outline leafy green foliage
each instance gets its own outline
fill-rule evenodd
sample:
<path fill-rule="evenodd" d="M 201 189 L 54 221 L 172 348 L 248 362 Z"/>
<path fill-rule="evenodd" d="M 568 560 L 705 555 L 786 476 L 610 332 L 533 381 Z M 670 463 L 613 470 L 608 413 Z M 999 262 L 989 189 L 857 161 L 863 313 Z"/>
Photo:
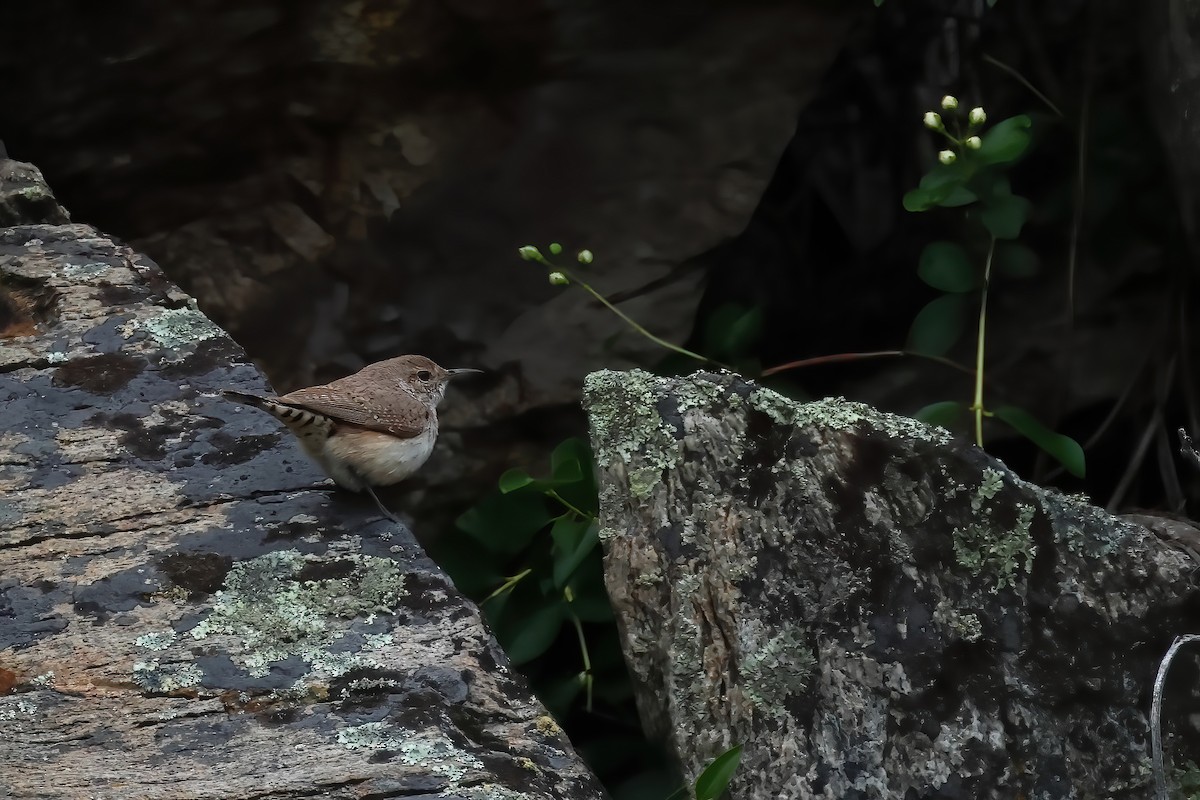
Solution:
<path fill-rule="evenodd" d="M 938 426 L 951 430 L 958 427 L 966 419 L 968 410 L 965 404 L 955 401 L 941 401 L 924 406 L 912 416 L 926 424 Z"/>
<path fill-rule="evenodd" d="M 696 800 L 717 800 L 726 790 L 739 764 L 743 746 L 738 745 L 716 758 L 701 774 L 695 783 Z"/>
<path fill-rule="evenodd" d="M 1039 259 L 1029 248 L 1016 242 L 1028 221 L 1032 205 L 1027 199 L 1013 193 L 1006 171 L 1025 155 L 1033 140 L 1031 117 L 1021 114 L 1001 120 L 985 131 L 979 130 L 988 117 L 981 106 L 966 114 L 966 134 L 952 136 L 938 111 L 925 114 L 924 125 L 949 140 L 952 147 L 939 153 L 939 161 L 902 200 L 908 211 L 920 212 L 939 207 L 964 207 L 968 222 L 977 222 L 988 243 L 981 267 L 974 266 L 967 246 L 949 241 L 934 241 L 925 247 L 918 262 L 918 275 L 925 283 L 944 294 L 928 302 L 915 317 L 909 332 L 907 351 L 923 355 L 942 358 L 961 340 L 969 317 L 968 301 L 977 298 L 980 308 L 975 370 L 975 395 L 969 407 L 952 401 L 934 403 L 919 410 L 917 417 L 951 429 L 961 424 L 964 409 L 975 416 L 976 443 L 982 446 L 983 418 L 992 415 L 1011 426 L 1079 478 L 1085 471 L 1083 448 L 1071 438 L 1051 431 L 1026 412 L 1008 406 L 993 413 L 985 408 L 983 393 L 984 352 L 988 293 L 995 278 L 1025 278 L 1037 272 Z M 958 99 L 946 95 L 941 104 L 943 112 L 958 112 Z M 954 130 L 961 130 L 961 122 L 955 121 Z"/>
<path fill-rule="evenodd" d="M 925 283 L 936 289 L 947 292 L 956 293 L 968 292 L 978 288 L 980 281 L 978 270 L 973 266 L 965 249 L 957 243 L 944 241 L 935 241 L 926 246 L 921 255 L 918 267 L 918 275 Z"/>
<path fill-rule="evenodd" d="M 1071 474 L 1081 478 L 1085 476 L 1085 456 L 1081 446 L 1072 438 L 1056 433 L 1043 425 L 1027 412 L 1021 409 L 1012 407 L 1001 407 L 994 410 L 994 415 L 1027 438 L 1065 467 Z"/>
<path fill-rule="evenodd" d="M 930 301 L 918 314 L 911 327 L 906 349 L 911 352 L 934 356 L 942 356 L 957 343 L 965 329 L 968 311 L 967 299 L 961 294 L 947 294 Z"/>
<path fill-rule="evenodd" d="M 1039 258 L 1035 252 L 1026 246 L 1016 242 L 998 242 L 993 257 L 993 268 L 997 274 L 1011 278 L 1018 279 L 1031 277 L 1037 273 L 1040 265 Z"/>
<path fill-rule="evenodd" d="M 980 217 L 982 224 L 995 239 L 1010 240 L 1018 237 L 1027 219 L 1031 205 L 1027 199 L 1012 194 L 1006 181 L 997 181 L 991 193 L 984 199 Z"/>
<path fill-rule="evenodd" d="M 1032 121 L 1027 115 L 1019 115 L 1003 120 L 996 124 L 982 137 L 982 145 L 974 154 L 981 164 L 995 165 L 1014 162 L 1022 156 L 1032 141 L 1031 133 Z"/>
<path fill-rule="evenodd" d="M 695 782 L 690 796 L 687 787 L 682 787 L 669 796 L 667 800 L 686 800 L 692 795 L 697 800 L 718 800 L 725 793 L 739 764 L 743 745 L 737 745 L 719 756 L 706 766 Z"/>
<path fill-rule="evenodd" d="M 537 476 L 521 469 L 509 469 L 499 479 L 497 488 L 458 518 L 455 529 L 430 545 L 431 554 L 451 576 L 457 586 L 480 604 L 493 632 L 513 664 L 521 670 L 551 713 L 559 720 L 582 753 L 601 759 L 592 766 L 607 783 L 632 779 L 630 790 L 613 794 L 622 800 L 660 800 L 666 792 L 657 790 L 667 766 L 663 754 L 643 739 L 610 602 L 604 585 L 602 555 L 599 543 L 598 502 L 592 454 L 586 441 L 574 437 L 559 444 L 550 456 L 549 475 Z M 589 736 L 630 743 L 617 757 L 612 747 L 589 747 Z"/>

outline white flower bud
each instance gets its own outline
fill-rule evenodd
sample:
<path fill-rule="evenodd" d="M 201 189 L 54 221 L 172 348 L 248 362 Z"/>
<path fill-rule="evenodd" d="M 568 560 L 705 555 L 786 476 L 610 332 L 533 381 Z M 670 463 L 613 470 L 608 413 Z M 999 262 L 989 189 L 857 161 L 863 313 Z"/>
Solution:
<path fill-rule="evenodd" d="M 958 99 L 951 95 L 945 95 L 941 101 L 941 108 L 944 110 L 955 110 L 958 106 Z"/>
<path fill-rule="evenodd" d="M 551 285 L 560 286 L 569 285 L 569 280 L 565 274 L 558 271 L 549 273 L 548 278 Z"/>
<path fill-rule="evenodd" d="M 924 125 L 931 130 L 941 130 L 943 127 L 943 123 L 939 114 L 930 110 L 924 116 Z"/>
<path fill-rule="evenodd" d="M 536 246 L 530 245 L 519 247 L 518 252 L 522 259 L 528 261 L 540 259 L 540 252 Z"/>
<path fill-rule="evenodd" d="M 979 150 L 982 145 L 982 139 L 978 136 L 970 136 L 965 139 L 964 146 L 971 150 Z"/>
<path fill-rule="evenodd" d="M 955 162 L 957 157 L 955 152 L 951 150 L 943 150 L 938 153 L 938 159 L 941 164 L 945 165 L 949 165 Z"/>
<path fill-rule="evenodd" d="M 973 125 L 982 125 L 987 119 L 986 113 L 982 107 L 974 107 L 969 113 L 969 122 Z"/>
<path fill-rule="evenodd" d="M 591 264 L 593 260 L 593 255 L 590 250 L 584 249 L 579 252 L 577 256 L 578 262 L 582 264 Z"/>

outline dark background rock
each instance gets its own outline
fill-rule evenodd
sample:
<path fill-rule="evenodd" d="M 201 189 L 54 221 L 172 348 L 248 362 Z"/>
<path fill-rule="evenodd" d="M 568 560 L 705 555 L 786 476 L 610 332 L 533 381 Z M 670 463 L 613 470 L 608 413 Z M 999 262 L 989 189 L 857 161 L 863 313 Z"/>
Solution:
<path fill-rule="evenodd" d="M 1161 536 L 1073 497 L 1034 487 L 976 448 L 955 445 L 945 431 L 837 399 L 801 405 L 734 376 L 703 374 L 674 379 L 608 371 L 590 375 L 585 394 L 598 461 L 606 574 L 645 726 L 666 739 L 690 776 L 733 744 L 745 746 L 732 794 L 739 798 L 1149 798 L 1152 791 L 1147 717 L 1157 664 L 1175 635 L 1200 629 L 1195 527 L 1159 518 L 1155 527 L 1188 529 L 1189 536 Z M 1195 686 L 1200 658 L 1188 652 L 1167 681 L 1166 724 L 1179 767 L 1200 748 Z"/>
<path fill-rule="evenodd" d="M 22 224 L 0 229 L 0 288 L 51 299 L 40 309 L 36 335 L 10 331 L 0 338 L 0 778 L 0 796 L 20 798 L 171 798 L 438 796 L 469 798 L 601 798 L 603 793 L 554 722 L 508 665 L 475 609 L 425 555 L 409 530 L 380 519 L 369 501 L 332 490 L 272 420 L 218 397 L 224 387 L 263 392 L 265 381 L 241 349 L 146 257 L 83 224 Z M 28 187 L 32 168 L 0 159 L 0 208 Z"/>

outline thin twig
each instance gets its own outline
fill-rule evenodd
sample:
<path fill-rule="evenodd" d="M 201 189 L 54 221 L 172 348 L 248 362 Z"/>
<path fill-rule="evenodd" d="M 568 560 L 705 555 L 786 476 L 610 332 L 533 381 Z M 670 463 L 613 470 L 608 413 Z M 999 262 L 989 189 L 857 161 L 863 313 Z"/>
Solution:
<path fill-rule="evenodd" d="M 910 357 L 919 358 L 935 362 L 969 375 L 975 374 L 971 369 L 944 357 L 903 350 L 885 350 L 854 353 L 844 353 L 820 356 L 798 360 L 775 366 L 762 371 L 763 377 L 790 370 L 825 364 L 840 363 L 876 358 L 891 357 Z"/>
<path fill-rule="evenodd" d="M 559 266 L 551 265 L 553 269 L 564 274 L 572 282 L 577 284 L 616 315 L 637 332 L 651 341 L 667 349 L 695 360 L 735 372 L 732 367 L 684 348 L 659 337 L 652 333 L 619 309 L 603 295 L 586 282 L 580 279 L 569 270 Z"/>
<path fill-rule="evenodd" d="M 1168 361 L 1157 395 L 1152 416 L 1144 431 L 1140 440 L 1106 507 L 1110 513 L 1114 512 L 1124 498 L 1125 494 L 1132 484 L 1159 427 L 1163 424 L 1164 417 L 1163 398 L 1166 388 L 1172 384 L 1177 361 L 1174 355 Z"/>
<path fill-rule="evenodd" d="M 1196 641 L 1200 641 L 1200 635 L 1193 634 L 1176 637 L 1160 663 L 1153 690 L 1151 714 L 1152 755 L 1156 789 L 1156 800 L 1169 800 L 1161 731 L 1162 699 L 1166 678 L 1171 662 L 1179 649 L 1184 645 Z"/>
<path fill-rule="evenodd" d="M 1063 112 L 1044 94 L 1040 91 L 1018 71 L 1012 67 L 987 54 L 983 54 L 982 60 L 995 66 L 1008 73 L 1029 90 L 1053 111 L 1059 118 L 1065 118 Z"/>

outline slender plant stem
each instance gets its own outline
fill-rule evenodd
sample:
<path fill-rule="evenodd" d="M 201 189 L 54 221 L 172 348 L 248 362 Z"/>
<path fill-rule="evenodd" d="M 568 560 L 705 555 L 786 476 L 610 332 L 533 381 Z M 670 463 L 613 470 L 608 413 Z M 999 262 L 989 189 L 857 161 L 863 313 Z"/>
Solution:
<path fill-rule="evenodd" d="M 594 519 L 594 515 L 586 513 L 581 510 L 560 496 L 553 488 L 547 490 L 547 494 L 575 514 L 584 519 Z"/>
<path fill-rule="evenodd" d="M 586 640 L 580 618 L 572 611 L 568 611 L 578 638 L 584 669 L 582 674 L 586 690 L 586 709 L 589 714 L 592 710 L 592 689 L 593 685 L 592 666 Z M 568 586 L 564 591 L 564 596 L 568 604 L 574 601 L 573 593 Z"/>
<path fill-rule="evenodd" d="M 576 283 L 641 335 L 653 342 L 669 350 L 704 363 L 713 365 L 733 371 L 731 367 L 713 359 L 701 355 L 656 336 L 623 312 L 586 282 L 580 279 L 571 272 L 564 268 L 551 265 L 553 269 L 563 273 L 574 283 Z"/>
<path fill-rule="evenodd" d="M 985 414 L 983 399 L 983 389 L 984 363 L 986 332 L 986 313 L 991 271 L 996 241 L 994 234 L 990 241 L 986 260 L 983 284 L 981 295 L 977 342 L 974 401 L 971 408 L 975 415 L 976 431 L 976 443 L 979 447 L 983 448 L 983 418 Z"/>
<path fill-rule="evenodd" d="M 511 589 L 532 572 L 532 568 L 527 568 L 516 575 L 507 578 L 503 584 L 481 601 L 485 603 Z"/>
<path fill-rule="evenodd" d="M 1045 104 L 1052 111 L 1061 118 L 1065 118 L 1063 112 L 1044 94 L 1040 91 L 1027 79 L 1018 71 L 1012 67 L 987 54 L 983 54 L 982 60 L 995 66 L 1008 73 L 1029 90 Z"/>
<path fill-rule="evenodd" d="M 856 353 L 845 353 L 821 356 L 789 362 L 766 369 L 760 374 L 764 377 L 790 370 L 825 364 L 838 363 L 877 358 L 892 357 L 911 357 L 929 360 L 967 374 L 973 374 L 971 369 L 949 359 L 943 357 L 902 350 L 887 350 Z"/>

